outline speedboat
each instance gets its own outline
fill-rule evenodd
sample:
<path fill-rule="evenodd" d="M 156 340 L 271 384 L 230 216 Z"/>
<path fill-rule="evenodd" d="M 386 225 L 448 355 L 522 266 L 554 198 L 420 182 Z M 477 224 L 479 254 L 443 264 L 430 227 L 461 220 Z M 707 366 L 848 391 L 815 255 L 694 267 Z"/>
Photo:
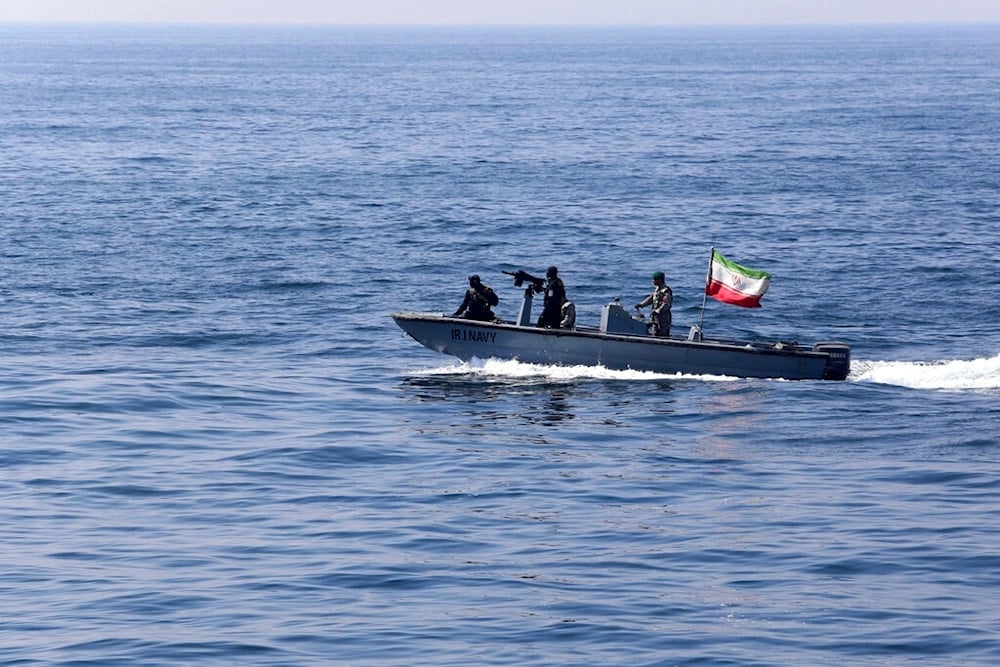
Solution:
<path fill-rule="evenodd" d="M 641 316 L 633 316 L 616 300 L 603 306 L 598 327 L 579 326 L 569 329 L 540 328 L 531 324 L 531 307 L 536 285 L 530 283 L 525 290 L 517 322 L 478 321 L 426 312 L 397 312 L 390 315 L 400 328 L 426 348 L 464 360 L 497 358 L 536 364 L 601 366 L 609 369 L 647 371 L 665 374 L 707 375 L 796 380 L 845 380 L 850 372 L 851 350 L 847 344 L 833 341 L 804 345 L 787 341 L 769 342 L 706 338 L 699 325 L 692 326 L 686 336 L 654 336 Z"/>

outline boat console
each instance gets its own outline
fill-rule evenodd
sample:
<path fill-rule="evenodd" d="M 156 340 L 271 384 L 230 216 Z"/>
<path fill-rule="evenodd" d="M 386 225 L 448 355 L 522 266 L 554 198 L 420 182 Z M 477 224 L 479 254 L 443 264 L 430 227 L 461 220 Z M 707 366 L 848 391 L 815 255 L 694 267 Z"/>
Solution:
<path fill-rule="evenodd" d="M 631 316 L 625 308 L 616 300 L 602 308 L 599 330 L 602 333 L 633 335 L 649 335 L 648 324 Z"/>

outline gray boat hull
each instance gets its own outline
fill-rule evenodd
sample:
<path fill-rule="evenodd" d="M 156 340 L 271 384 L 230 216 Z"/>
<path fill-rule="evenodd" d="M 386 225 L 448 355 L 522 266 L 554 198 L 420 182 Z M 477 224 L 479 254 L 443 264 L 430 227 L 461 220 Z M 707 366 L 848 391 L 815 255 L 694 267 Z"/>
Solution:
<path fill-rule="evenodd" d="M 768 343 L 670 338 L 659 338 L 647 335 L 623 334 L 584 328 L 572 330 L 546 329 L 499 322 L 481 322 L 428 313 L 402 312 L 391 315 L 395 322 L 409 335 L 427 348 L 465 360 L 495 358 L 541 364 L 602 366 L 610 369 L 648 371 L 669 374 L 717 375 L 754 378 L 813 379 L 844 380 L 848 374 L 850 365 L 850 348 L 842 343 L 818 343 L 808 349 L 789 343 Z"/>

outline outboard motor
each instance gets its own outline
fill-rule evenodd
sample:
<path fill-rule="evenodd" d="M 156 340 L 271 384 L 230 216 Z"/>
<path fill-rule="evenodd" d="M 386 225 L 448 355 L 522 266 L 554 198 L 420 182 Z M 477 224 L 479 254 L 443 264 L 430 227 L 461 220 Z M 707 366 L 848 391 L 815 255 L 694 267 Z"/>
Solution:
<path fill-rule="evenodd" d="M 820 342 L 813 345 L 813 351 L 818 352 L 825 353 L 829 355 L 824 368 L 823 380 L 845 380 L 850 372 L 851 354 L 850 346 L 840 342 Z"/>

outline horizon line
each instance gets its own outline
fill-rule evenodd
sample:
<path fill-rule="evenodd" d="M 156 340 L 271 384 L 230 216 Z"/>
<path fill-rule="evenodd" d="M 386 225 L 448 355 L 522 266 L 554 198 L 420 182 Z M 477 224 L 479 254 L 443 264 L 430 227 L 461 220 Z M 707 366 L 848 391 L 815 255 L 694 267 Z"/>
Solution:
<path fill-rule="evenodd" d="M 275 21 L 208 20 L 204 21 L 173 20 L 151 21 L 140 21 L 113 19 L 100 20 L 82 19 L 55 20 L 43 19 L 0 19 L 0 25 L 97 26 L 124 26 L 147 27 L 161 26 L 216 27 L 306 27 L 329 28 L 336 27 L 371 28 L 589 28 L 748 27 L 848 27 L 873 26 L 1000 26 L 1000 20 L 924 20 L 894 21 L 868 20 L 827 22 L 817 21 L 674 22 L 662 23 L 563 22 L 549 23 L 519 22 L 515 23 L 467 22 L 410 22 L 404 23 L 370 22 Z"/>

